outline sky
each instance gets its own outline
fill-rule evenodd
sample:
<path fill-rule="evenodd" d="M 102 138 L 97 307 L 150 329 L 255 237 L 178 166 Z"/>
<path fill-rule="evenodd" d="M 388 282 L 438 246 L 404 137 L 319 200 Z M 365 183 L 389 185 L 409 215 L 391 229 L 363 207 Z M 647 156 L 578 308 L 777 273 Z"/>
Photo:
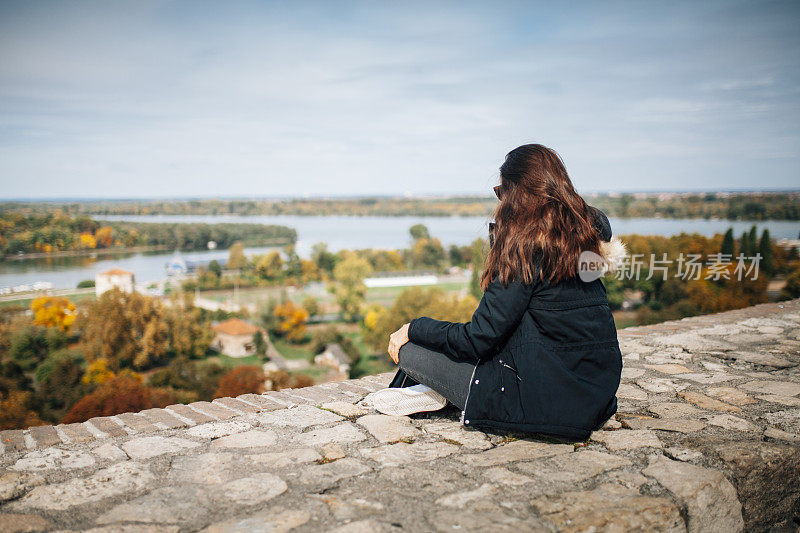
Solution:
<path fill-rule="evenodd" d="M 0 0 L 0 198 L 247 197 L 490 194 L 505 154 L 518 145 L 535 142 L 559 151 L 578 191 L 783 189 L 800 187 L 800 2 L 745 1 L 663 2 L 384 2 L 22 1 Z"/>

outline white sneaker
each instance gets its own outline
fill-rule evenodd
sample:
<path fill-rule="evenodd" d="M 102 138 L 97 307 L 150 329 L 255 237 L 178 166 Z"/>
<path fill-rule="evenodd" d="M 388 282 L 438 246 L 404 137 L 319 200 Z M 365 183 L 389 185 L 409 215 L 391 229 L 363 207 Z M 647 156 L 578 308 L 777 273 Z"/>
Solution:
<path fill-rule="evenodd" d="M 369 394 L 358 404 L 367 407 L 371 407 L 384 414 L 391 415 L 407 415 L 420 412 L 435 411 L 444 408 L 447 403 L 446 398 L 429 387 L 419 384 L 414 386 L 399 388 L 386 388 Z"/>

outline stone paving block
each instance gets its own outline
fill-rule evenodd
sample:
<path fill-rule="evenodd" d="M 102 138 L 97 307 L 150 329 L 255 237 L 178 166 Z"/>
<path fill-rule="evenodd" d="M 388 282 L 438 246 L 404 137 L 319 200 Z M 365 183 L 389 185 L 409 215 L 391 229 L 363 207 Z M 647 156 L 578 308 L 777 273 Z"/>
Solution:
<path fill-rule="evenodd" d="M 573 452 L 574 448 L 571 444 L 556 444 L 538 441 L 516 440 L 498 446 L 494 448 L 480 453 L 458 455 L 456 459 L 469 465 L 478 467 L 491 466 L 519 461 L 529 460 L 542 457 L 547 457 L 560 454 L 568 454 Z"/>
<path fill-rule="evenodd" d="M 706 427 L 706 423 L 699 420 L 668 418 L 657 419 L 653 418 L 630 418 L 625 420 L 626 427 L 633 429 L 654 429 L 673 432 L 690 433 L 702 430 Z"/>
<path fill-rule="evenodd" d="M 10 513 L 0 513 L 0 531 L 7 533 L 20 533 L 27 532 L 48 531 L 53 530 L 52 522 L 43 517 L 30 514 Z"/>
<path fill-rule="evenodd" d="M 739 407 L 730 405 L 695 391 L 683 391 L 678 393 L 679 397 L 693 404 L 702 409 L 719 411 L 734 412 L 739 412 L 743 410 Z"/>
<path fill-rule="evenodd" d="M 35 472 L 49 470 L 73 470 L 93 466 L 95 462 L 94 458 L 87 452 L 76 450 L 66 450 L 55 447 L 50 447 L 29 452 L 14 463 L 10 468 L 11 470 Z"/>
<path fill-rule="evenodd" d="M 86 428 L 82 423 L 72 423 L 68 424 L 63 424 L 56 427 L 62 430 L 69 440 L 70 443 L 86 442 L 94 439 L 94 437 Z"/>
<path fill-rule="evenodd" d="M 186 427 L 190 424 L 176 417 L 171 413 L 164 409 L 155 408 L 153 409 L 148 409 L 140 412 L 139 414 L 147 418 L 152 423 L 162 425 L 168 429 L 173 429 Z"/>
<path fill-rule="evenodd" d="M 266 410 L 267 411 L 285 408 L 286 406 L 269 398 L 268 396 L 259 394 L 246 394 L 238 397 L 236 397 L 240 400 L 248 402 L 257 406 L 262 410 Z"/>
<path fill-rule="evenodd" d="M 174 454 L 189 449 L 195 448 L 201 445 L 197 442 L 177 437 L 171 437 L 152 436 L 148 437 L 141 437 L 130 440 L 121 445 L 122 449 L 133 459 L 138 460 L 143 460 L 166 454 Z"/>
<path fill-rule="evenodd" d="M 280 427 L 290 427 L 303 428 L 315 425 L 325 424 L 342 421 L 343 417 L 329 411 L 309 405 L 300 405 L 296 407 L 273 411 L 257 415 L 258 420 L 263 424 L 273 425 Z"/>
<path fill-rule="evenodd" d="M 174 413 L 197 424 L 201 424 L 216 421 L 216 419 L 203 413 L 201 413 L 184 404 L 173 404 L 164 409 L 169 413 Z"/>
<path fill-rule="evenodd" d="M 322 408 L 333 412 L 344 417 L 353 417 L 365 415 L 370 411 L 366 409 L 349 402 L 340 401 L 325 402 L 321 406 Z"/>
<path fill-rule="evenodd" d="M 639 531 L 646 532 L 655 531 L 677 533 L 685 531 L 685 526 L 678 507 L 669 498 L 642 496 L 635 491 L 615 489 L 603 486 L 592 490 L 565 492 L 553 497 L 541 496 L 534 499 L 532 505 L 538 515 L 552 523 L 557 531 L 576 532 L 601 531 Z"/>
<path fill-rule="evenodd" d="M 370 392 L 374 392 L 386 388 L 385 386 L 379 383 L 369 380 L 362 378 L 350 381 L 351 384 L 367 389 Z"/>
<path fill-rule="evenodd" d="M 742 406 L 754 403 L 756 403 L 755 399 L 741 391 L 732 387 L 711 387 L 706 389 L 706 394 L 723 402 L 733 405 Z"/>
<path fill-rule="evenodd" d="M 137 433 L 145 433 L 158 431 L 160 429 L 152 424 L 142 415 L 133 413 L 125 413 L 116 415 L 118 419 L 122 421 L 125 425 Z"/>
<path fill-rule="evenodd" d="M 344 382 L 340 382 L 337 384 L 339 389 L 346 392 L 349 392 L 361 397 L 365 396 L 374 390 L 374 388 L 368 388 L 361 386 L 349 381 Z"/>
<path fill-rule="evenodd" d="M 430 461 L 458 453 L 459 446 L 439 441 L 441 442 L 419 442 L 409 443 L 401 442 L 393 444 L 382 445 L 374 448 L 360 448 L 360 454 L 364 457 L 378 462 L 385 466 L 397 466 Z"/>
<path fill-rule="evenodd" d="M 200 401 L 198 402 L 194 402 L 190 404 L 192 408 L 210 416 L 214 417 L 220 420 L 225 420 L 237 416 L 237 413 L 221 405 L 210 403 L 212 402 Z"/>
<path fill-rule="evenodd" d="M 362 393 L 355 393 L 355 392 L 342 389 L 338 386 L 343 382 L 331 382 L 318 385 L 320 389 L 325 391 L 329 396 L 329 401 L 341 401 L 351 403 L 355 403 L 363 397 Z"/>
<path fill-rule="evenodd" d="M 688 510 L 689 517 L 688 528 L 690 532 L 720 531 L 736 532 L 744 529 L 742 510 L 736 490 L 721 472 L 687 463 L 671 460 L 661 455 L 655 455 L 650 458 L 648 467 L 642 473 L 654 478 L 682 501 Z"/>
<path fill-rule="evenodd" d="M 249 430 L 253 427 L 251 423 L 243 420 L 234 419 L 229 421 L 205 423 L 191 428 L 186 431 L 187 435 L 199 438 L 210 439 L 214 439 Z"/>
<path fill-rule="evenodd" d="M 219 404 L 227 408 L 243 413 L 253 413 L 258 412 L 261 410 L 248 403 L 239 400 L 234 398 L 219 398 L 212 401 L 212 403 Z"/>
<path fill-rule="evenodd" d="M 330 396 L 329 391 L 315 387 L 304 387 L 306 388 L 292 389 L 288 390 L 284 389 L 284 392 L 290 393 L 294 396 L 298 396 L 317 405 L 330 401 Z"/>
<path fill-rule="evenodd" d="M 623 383 L 619 385 L 616 396 L 619 398 L 641 401 L 647 400 L 648 396 L 647 392 L 634 385 Z"/>
<path fill-rule="evenodd" d="M 777 403 L 782 405 L 791 406 L 800 406 L 800 398 L 790 396 L 772 395 L 760 395 L 756 398 L 772 403 Z"/>
<path fill-rule="evenodd" d="M 112 437 L 120 436 L 128 434 L 122 426 L 110 418 L 112 417 L 94 417 L 86 421 L 98 430 Z"/>
<path fill-rule="evenodd" d="M 220 438 L 212 442 L 212 448 L 232 448 L 239 449 L 269 447 L 276 443 L 277 438 L 275 432 L 258 429 L 253 429 L 246 431 L 237 433 Z"/>
<path fill-rule="evenodd" d="M 31 436 L 35 442 L 36 447 L 46 447 L 61 443 L 61 439 L 53 426 L 34 426 L 28 429 Z"/>
<path fill-rule="evenodd" d="M 303 403 L 300 398 L 291 395 L 283 391 L 268 391 L 263 394 L 273 401 L 282 404 L 286 407 Z"/>
<path fill-rule="evenodd" d="M 71 479 L 65 482 L 36 487 L 19 500 L 13 503 L 14 510 L 21 509 L 41 509 L 51 511 L 63 511 L 77 506 L 100 501 L 139 491 L 151 486 L 155 478 L 147 465 L 128 461 L 120 463 L 99 471 L 88 477 Z"/>
<path fill-rule="evenodd" d="M 367 437 L 350 422 L 345 422 L 332 427 L 322 428 L 316 428 L 299 435 L 294 439 L 299 443 L 309 446 L 315 446 L 319 447 L 328 443 L 351 443 L 363 441 Z"/>
<path fill-rule="evenodd" d="M 738 388 L 751 392 L 764 394 L 784 396 L 797 396 L 800 392 L 800 383 L 788 381 L 769 380 L 759 380 L 745 383 Z"/>
<path fill-rule="evenodd" d="M 269 511 L 260 512 L 244 518 L 236 518 L 213 524 L 204 529 L 201 533 L 246 533 L 257 532 L 284 533 L 306 524 L 311 518 L 311 514 L 304 510 L 293 509 L 285 510 L 270 509 Z"/>
<path fill-rule="evenodd" d="M 6 453 L 26 450 L 27 448 L 25 442 L 23 430 L 5 430 L 0 432 L 0 440 Z"/>
<path fill-rule="evenodd" d="M 392 416 L 380 414 L 362 416 L 356 422 L 367 429 L 379 442 L 383 443 L 396 442 L 402 439 L 413 438 L 420 435 L 420 430 L 413 425 L 409 417 L 405 416 Z"/>
<path fill-rule="evenodd" d="M 674 375 L 679 374 L 685 373 L 689 373 L 692 371 L 684 365 L 676 364 L 649 364 L 643 365 L 650 369 L 655 370 L 662 373 Z"/>
<path fill-rule="evenodd" d="M 652 447 L 657 448 L 661 448 L 662 444 L 654 432 L 649 430 L 630 430 L 623 429 L 612 431 L 594 431 L 590 439 L 601 442 L 611 451 L 625 450 Z"/>

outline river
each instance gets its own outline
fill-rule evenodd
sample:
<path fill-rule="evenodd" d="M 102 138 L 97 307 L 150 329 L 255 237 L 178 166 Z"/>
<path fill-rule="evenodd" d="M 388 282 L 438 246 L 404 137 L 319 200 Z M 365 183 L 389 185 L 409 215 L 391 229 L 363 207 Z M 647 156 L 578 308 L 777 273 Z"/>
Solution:
<path fill-rule="evenodd" d="M 303 257 L 308 257 L 314 243 L 326 242 L 330 250 L 369 248 L 394 249 L 408 247 L 410 242 L 408 230 L 414 224 L 425 224 L 433 236 L 439 238 L 446 247 L 452 244 L 463 245 L 486 235 L 488 217 L 389 217 L 307 216 L 168 216 L 99 216 L 98 219 L 150 222 L 202 222 L 206 223 L 227 222 L 278 224 L 295 228 L 298 234 L 297 251 Z M 164 265 L 175 253 L 154 252 L 150 253 L 124 253 L 95 257 L 69 257 L 0 261 L 0 288 L 41 281 L 50 282 L 57 288 L 73 288 L 79 281 L 93 279 L 94 275 L 115 266 L 135 273 L 137 282 L 158 280 L 165 277 Z M 791 221 L 741 221 L 649 218 L 627 219 L 611 218 L 614 235 L 632 234 L 671 236 L 682 232 L 697 233 L 708 236 L 724 232 L 731 226 L 737 238 L 754 224 L 758 227 L 759 235 L 764 228 L 768 228 L 773 238 L 798 238 L 800 223 Z M 181 252 L 182 257 L 188 261 L 207 261 L 227 258 L 227 250 Z M 269 248 L 253 248 L 246 251 L 248 255 L 263 253 Z"/>

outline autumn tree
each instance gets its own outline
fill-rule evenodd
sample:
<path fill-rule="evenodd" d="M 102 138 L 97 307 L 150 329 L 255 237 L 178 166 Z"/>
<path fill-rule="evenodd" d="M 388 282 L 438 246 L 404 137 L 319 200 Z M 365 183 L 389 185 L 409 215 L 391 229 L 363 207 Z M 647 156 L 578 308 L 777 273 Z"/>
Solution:
<path fill-rule="evenodd" d="M 43 422 L 33 410 L 33 398 L 30 392 L 17 389 L 14 385 L 4 378 L 0 378 L 0 430 L 11 429 L 21 429 L 36 425 L 41 425 Z"/>
<path fill-rule="evenodd" d="M 274 250 L 266 254 L 260 256 L 255 259 L 255 265 L 254 272 L 260 277 L 266 280 L 277 280 L 282 274 L 284 262 L 279 252 Z"/>
<path fill-rule="evenodd" d="M 469 321 L 478 304 L 477 300 L 470 295 L 463 297 L 453 294 L 448 294 L 440 288 L 432 288 L 412 287 L 402 291 L 390 308 L 377 307 L 365 316 L 363 327 L 364 341 L 375 350 L 385 349 L 388 342 L 389 335 L 413 319 L 422 316 L 428 316 L 432 318 L 454 322 L 464 322 Z"/>
<path fill-rule="evenodd" d="M 63 418 L 62 423 L 82 422 L 91 418 L 101 416 L 108 416 L 128 412 L 138 412 L 145 409 L 165 407 L 173 402 L 172 397 L 143 385 L 140 377 L 124 372 L 113 379 L 101 385 L 92 393 L 84 397 L 72 406 Z"/>
<path fill-rule="evenodd" d="M 334 282 L 329 286 L 329 290 L 334 294 L 341 309 L 341 314 L 344 319 L 350 321 L 354 320 L 357 316 L 365 299 L 367 289 L 364 280 L 372 272 L 372 268 L 368 261 L 354 253 L 348 253 L 341 262 L 337 264 L 333 271 Z"/>
<path fill-rule="evenodd" d="M 243 268 L 247 265 L 247 259 L 244 252 L 244 246 L 242 242 L 236 241 L 230 248 L 228 261 L 226 267 L 232 270 L 237 270 Z"/>
<path fill-rule="evenodd" d="M 167 310 L 160 300 L 137 293 L 127 293 L 114 289 L 104 293 L 81 312 L 76 323 L 82 332 L 80 350 L 90 362 L 104 357 L 113 371 L 128 367 L 145 368 L 165 361 L 177 353 L 185 353 L 189 355 L 200 355 L 204 352 L 211 334 L 205 332 L 205 323 L 201 321 L 199 311 L 183 308 L 177 303 Z"/>
<path fill-rule="evenodd" d="M 306 325 L 309 315 L 308 311 L 301 307 L 295 304 L 291 300 L 287 300 L 275 308 L 274 312 L 278 322 L 278 333 L 285 336 L 290 340 L 294 342 L 301 341 L 306 332 Z"/>
<path fill-rule="evenodd" d="M 31 309 L 34 316 L 34 323 L 40 325 L 47 327 L 56 327 L 65 332 L 69 331 L 75 319 L 76 313 L 76 306 L 65 297 L 49 296 L 43 296 L 34 299 L 31 304 Z"/>
<path fill-rule="evenodd" d="M 109 226 L 104 226 L 97 229 L 94 234 L 96 246 L 102 248 L 106 248 L 111 247 L 114 241 L 113 234 L 113 229 Z"/>
<path fill-rule="evenodd" d="M 244 394 L 252 393 L 259 394 L 263 392 L 265 377 L 263 369 L 261 367 L 253 365 L 244 365 L 234 369 L 220 379 L 218 387 L 214 394 L 214 398 L 229 397 L 235 397 Z"/>

